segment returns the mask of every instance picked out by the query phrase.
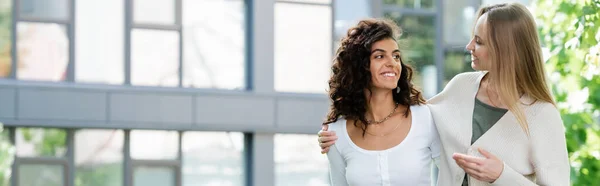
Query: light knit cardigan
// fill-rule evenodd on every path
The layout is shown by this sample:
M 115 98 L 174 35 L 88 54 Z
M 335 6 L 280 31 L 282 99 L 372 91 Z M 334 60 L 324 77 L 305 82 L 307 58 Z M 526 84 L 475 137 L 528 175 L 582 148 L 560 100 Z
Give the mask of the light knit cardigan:
M 504 162 L 504 168 L 499 178 L 493 183 L 482 182 L 469 176 L 469 186 L 492 185 L 505 185 L 509 186 L 526 185 L 570 185 L 570 175 L 564 128 L 559 112 L 553 104 L 541 101 L 537 101 L 530 105 L 521 104 L 529 127 L 530 135 L 529 139 L 518 123 L 515 116 L 509 111 L 490 129 L 471 145 L 473 109 L 475 97 L 478 91 L 480 82 L 486 72 L 471 72 L 460 74 L 453 78 L 441 93 L 427 101 L 439 133 L 442 146 L 440 159 L 438 185 L 443 186 L 448 185 L 457 186 L 461 185 L 465 175 L 464 170 L 460 168 L 452 157 L 453 153 L 462 153 L 478 157 L 485 157 L 478 152 L 476 148 L 483 148 Z M 525 95 L 520 99 L 522 103 L 532 103 L 533 99 Z

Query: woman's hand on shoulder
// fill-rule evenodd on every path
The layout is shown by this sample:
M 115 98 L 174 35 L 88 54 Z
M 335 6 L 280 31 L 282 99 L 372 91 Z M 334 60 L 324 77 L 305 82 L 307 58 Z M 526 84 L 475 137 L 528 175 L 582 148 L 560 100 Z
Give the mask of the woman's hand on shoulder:
M 338 138 L 335 133 L 335 131 L 327 131 L 328 129 L 328 125 L 323 125 L 322 129 L 318 132 L 318 139 L 319 145 L 321 148 L 321 153 L 324 154 L 328 152 L 329 151 L 329 147 L 333 145 Z

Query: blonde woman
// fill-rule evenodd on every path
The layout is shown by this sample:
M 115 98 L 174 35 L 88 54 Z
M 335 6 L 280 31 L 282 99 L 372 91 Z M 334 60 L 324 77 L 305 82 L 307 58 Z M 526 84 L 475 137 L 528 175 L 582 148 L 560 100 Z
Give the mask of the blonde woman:
M 534 19 L 525 6 L 517 3 L 507 3 L 488 6 L 480 8 L 472 39 L 467 46 L 472 58 L 472 66 L 477 72 L 459 74 L 451 80 L 442 92 L 429 100 L 428 105 L 439 133 L 442 146 L 440 160 L 438 185 L 526 185 L 570 185 L 570 176 L 563 122 L 547 87 L 546 83 L 540 44 L 536 30 Z M 328 131 L 319 131 L 319 140 L 324 153 L 328 148 L 335 140 L 335 134 Z

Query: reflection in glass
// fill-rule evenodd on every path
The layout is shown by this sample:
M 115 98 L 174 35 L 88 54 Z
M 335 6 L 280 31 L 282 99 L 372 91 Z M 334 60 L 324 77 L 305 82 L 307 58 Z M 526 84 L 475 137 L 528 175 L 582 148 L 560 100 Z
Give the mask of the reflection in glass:
M 240 186 L 244 185 L 243 178 L 243 155 L 244 147 L 243 134 L 238 132 L 185 132 L 182 139 L 183 163 L 183 186 L 210 186 L 214 185 L 233 186 Z
M 17 157 L 64 157 L 67 150 L 66 142 L 66 138 L 67 134 L 65 130 L 56 129 L 40 128 L 16 128 L 16 141 Z
M 175 131 L 161 131 L 139 130 L 131 131 L 131 155 L 133 159 L 154 160 L 173 160 L 177 158 L 178 146 L 178 133 Z
M 275 8 L 275 73 L 274 82 L 276 91 L 287 92 L 318 93 L 325 94 L 328 87 L 326 82 L 329 78 L 332 58 L 332 25 L 331 6 L 308 5 L 281 3 L 276 3 Z
M 21 165 L 18 167 L 19 175 L 18 182 L 20 186 L 64 186 L 64 167 L 61 165 Z
M 133 185 L 136 186 L 175 186 L 175 173 L 173 168 L 159 167 L 153 167 L 139 166 L 134 168 L 133 179 Z
M 463 72 L 473 71 L 470 64 L 471 60 L 470 59 L 470 55 L 468 52 L 464 52 L 459 50 L 459 51 L 446 52 L 445 56 L 444 67 L 445 72 L 444 73 L 445 77 L 444 78 L 444 86 L 456 75 Z
M 66 79 L 67 69 L 67 65 L 69 61 L 69 40 L 66 34 L 66 29 L 64 25 L 49 23 L 35 23 L 19 22 L 17 25 L 17 48 L 18 61 L 17 72 L 18 79 L 56 81 L 61 81 Z
M 385 17 L 391 18 L 393 20 L 400 26 L 403 31 L 402 37 L 399 42 L 400 49 L 403 53 L 403 61 L 412 65 L 415 69 L 413 76 L 414 84 L 418 87 L 430 86 L 424 83 L 429 81 L 423 79 L 422 73 L 426 68 L 424 67 L 431 66 L 435 67 L 435 57 L 434 53 L 435 33 L 434 17 L 416 16 L 407 16 L 396 12 L 385 13 Z
M 384 4 L 389 5 L 394 5 L 405 8 L 414 9 L 431 9 L 435 8 L 435 4 L 436 0 L 383 0 Z
M 179 79 L 178 75 L 179 69 L 179 37 L 177 32 L 173 31 L 166 31 L 139 29 L 133 29 L 131 36 L 131 82 L 133 85 L 154 86 L 177 86 Z
M 20 17 L 27 17 L 37 19 L 65 20 L 68 20 L 69 16 L 68 15 L 69 11 L 68 0 L 18 0 L 20 9 Z
M 12 172 L 11 171 L 11 167 L 13 163 L 14 159 L 15 149 L 13 145 L 11 144 L 9 131 L 7 128 L 3 128 L 2 123 L 0 123 L 0 186 L 9 186 Z
M 123 185 L 123 153 L 124 133 L 120 130 L 78 130 L 75 134 L 75 164 L 76 168 L 75 183 L 76 186 L 119 186 Z
M 274 139 L 274 150 L 276 186 L 302 186 L 309 185 L 314 186 L 329 185 L 329 178 L 327 157 L 320 153 L 320 148 L 313 143 L 317 137 L 316 135 L 275 134 Z
M 75 40 L 76 44 L 75 56 L 76 60 L 75 71 L 75 81 L 79 82 L 121 84 L 124 82 L 124 53 L 124 27 L 124 9 L 122 0 L 104 0 L 100 1 L 77 1 L 75 30 L 77 39 Z
M 326 4 L 329 4 L 333 1 L 331 0 L 287 0 L 285 1 L 291 2 L 295 2 L 310 3 Z
M 0 78 L 6 77 L 10 76 L 12 63 L 11 48 L 12 14 L 12 0 L 0 0 Z
M 245 18 L 245 8 L 243 0 L 213 0 L 209 1 L 189 0 L 183 0 L 183 56 L 183 78 L 182 82 L 184 87 L 212 88 L 227 89 L 245 89 Z
M 134 22 L 138 24 L 140 23 L 145 24 L 154 24 L 171 25 L 175 24 L 175 0 L 133 0 L 133 12 Z
M 443 1 L 444 6 L 443 17 L 443 31 L 445 43 L 445 46 L 451 46 L 459 48 L 464 48 L 470 39 L 471 33 L 473 28 L 475 13 L 476 9 L 472 6 L 471 0 L 454 0 L 452 1 Z

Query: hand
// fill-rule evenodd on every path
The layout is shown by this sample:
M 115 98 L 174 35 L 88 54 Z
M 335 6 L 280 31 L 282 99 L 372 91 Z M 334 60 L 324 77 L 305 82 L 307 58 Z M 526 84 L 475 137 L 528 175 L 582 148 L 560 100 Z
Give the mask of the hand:
M 338 138 L 337 137 L 335 133 L 335 131 L 327 131 L 328 129 L 328 125 L 323 125 L 322 130 L 318 132 L 318 137 L 319 145 L 321 148 L 321 153 L 324 154 L 328 152 L 329 151 L 329 147 L 333 145 Z
M 480 148 L 479 147 L 479 151 L 485 158 L 476 157 L 458 153 L 453 153 L 453 158 L 460 167 L 468 174 L 472 177 L 478 180 L 487 182 L 492 183 L 500 176 L 503 170 L 504 166 L 503 162 L 499 159 L 490 153 Z

